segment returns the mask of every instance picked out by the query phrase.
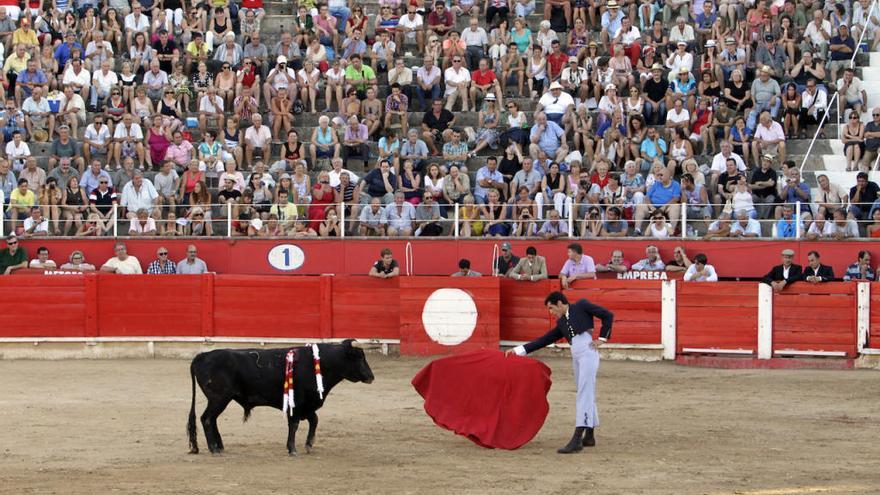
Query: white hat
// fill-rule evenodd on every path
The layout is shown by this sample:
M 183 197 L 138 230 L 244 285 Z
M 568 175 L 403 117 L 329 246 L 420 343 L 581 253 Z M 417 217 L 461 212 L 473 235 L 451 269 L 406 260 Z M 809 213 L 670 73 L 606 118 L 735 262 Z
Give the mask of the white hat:
M 490 101 L 496 101 L 496 97 L 494 93 L 487 93 L 485 100 Z
M 276 60 L 277 64 L 282 64 L 282 63 L 286 64 L 288 61 L 287 57 L 283 55 L 279 55 Z
M 562 85 L 558 82 L 553 82 L 550 86 L 549 88 L 550 90 L 559 89 L 563 89 Z

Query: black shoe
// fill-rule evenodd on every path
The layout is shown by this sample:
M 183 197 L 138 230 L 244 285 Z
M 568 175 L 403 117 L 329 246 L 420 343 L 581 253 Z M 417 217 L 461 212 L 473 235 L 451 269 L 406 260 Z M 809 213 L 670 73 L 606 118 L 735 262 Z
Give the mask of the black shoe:
M 557 450 L 557 453 L 562 454 L 569 454 L 581 451 L 583 448 L 582 442 L 582 438 L 586 429 L 585 427 L 576 427 L 573 435 L 571 439 L 567 445 Z
M 582 445 L 585 447 L 592 447 L 596 445 L 594 434 L 594 429 L 587 426 L 583 440 Z

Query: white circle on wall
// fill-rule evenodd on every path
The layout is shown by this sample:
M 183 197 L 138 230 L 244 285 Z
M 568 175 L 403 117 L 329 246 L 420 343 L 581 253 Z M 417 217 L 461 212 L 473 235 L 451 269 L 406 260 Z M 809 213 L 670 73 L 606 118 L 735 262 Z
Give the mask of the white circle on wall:
M 465 291 L 455 288 L 443 288 L 434 291 L 425 302 L 422 313 L 422 322 L 426 332 L 431 339 L 441 345 L 450 346 L 458 345 L 470 338 L 476 327 L 478 313 L 476 305 L 472 297 Z
M 299 269 L 303 264 L 305 259 L 305 255 L 302 249 L 295 245 L 291 244 L 282 244 L 274 247 L 268 252 L 268 262 L 273 268 L 284 271 L 290 271 Z

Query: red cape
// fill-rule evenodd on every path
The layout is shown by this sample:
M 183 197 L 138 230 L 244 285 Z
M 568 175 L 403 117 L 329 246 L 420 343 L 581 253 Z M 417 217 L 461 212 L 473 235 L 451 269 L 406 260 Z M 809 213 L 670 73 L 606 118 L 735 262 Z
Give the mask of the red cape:
M 412 385 L 425 400 L 424 409 L 437 425 L 464 436 L 480 446 L 491 448 L 516 449 L 526 444 L 539 432 L 550 409 L 546 397 L 551 385 L 551 369 L 538 360 L 513 355 L 507 356 L 496 350 L 480 350 L 435 360 L 424 367 L 412 380 Z

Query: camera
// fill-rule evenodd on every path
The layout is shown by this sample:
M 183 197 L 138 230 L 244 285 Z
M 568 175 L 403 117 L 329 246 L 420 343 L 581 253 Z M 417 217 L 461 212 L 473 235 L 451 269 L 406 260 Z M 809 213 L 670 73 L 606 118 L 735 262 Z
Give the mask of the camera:
M 580 179 L 579 181 L 579 185 L 584 188 L 588 187 L 589 183 L 590 182 L 586 179 Z

